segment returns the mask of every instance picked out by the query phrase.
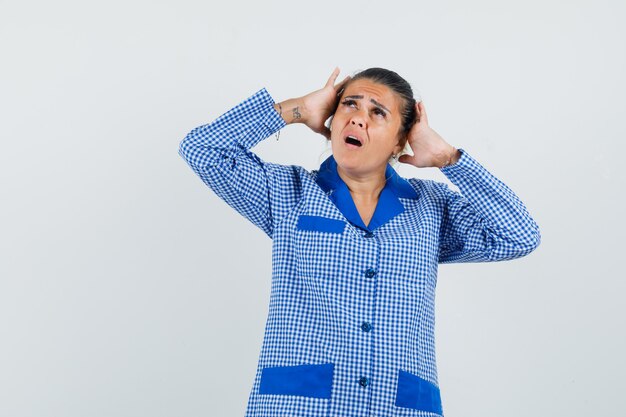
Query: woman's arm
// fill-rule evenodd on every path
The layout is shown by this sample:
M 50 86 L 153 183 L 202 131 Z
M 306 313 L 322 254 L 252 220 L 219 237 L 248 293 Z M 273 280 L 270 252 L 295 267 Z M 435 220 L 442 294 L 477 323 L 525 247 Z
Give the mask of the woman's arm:
M 412 127 L 407 140 L 415 155 L 404 155 L 399 158 L 400 162 L 409 163 L 417 167 L 437 167 L 460 189 L 460 193 L 450 190 L 446 184 L 435 183 L 443 195 L 444 212 L 440 229 L 439 263 L 464 262 L 499 261 L 516 258 L 526 255 L 535 249 L 540 243 L 540 234 L 538 226 L 530 216 L 521 200 L 503 183 L 485 169 L 464 150 L 454 148 L 429 126 L 424 104 L 419 102 L 415 104 L 420 120 Z
M 338 86 L 334 84 L 340 71 L 336 67 L 324 87 L 305 96 L 276 103 L 266 90 L 262 89 L 222 115 L 213 122 L 193 129 L 179 144 L 179 153 L 202 180 L 223 200 L 271 237 L 275 227 L 300 199 L 300 185 L 298 167 L 281 165 L 266 162 L 248 150 L 289 123 L 304 123 L 315 132 L 328 136 L 329 131 L 324 125 L 338 99 L 337 92 L 350 77 L 346 77 Z
M 180 143 L 179 152 L 196 174 L 223 200 L 271 237 L 273 233 L 274 225 L 298 202 L 300 193 L 297 177 L 296 167 L 267 163 L 249 150 L 259 142 L 273 134 L 287 124 L 274 109 L 274 101 L 267 91 L 263 88 L 210 123 L 193 129 Z
M 511 189 L 489 172 L 465 151 L 459 148 L 461 155 L 457 162 L 440 169 L 452 183 L 459 187 L 460 193 L 450 190 L 446 184 L 440 183 L 445 199 L 444 213 L 440 231 L 440 250 L 439 263 L 503 261 L 525 256 L 534 250 L 540 243 L 541 238 L 539 228 L 520 199 L 515 195 Z

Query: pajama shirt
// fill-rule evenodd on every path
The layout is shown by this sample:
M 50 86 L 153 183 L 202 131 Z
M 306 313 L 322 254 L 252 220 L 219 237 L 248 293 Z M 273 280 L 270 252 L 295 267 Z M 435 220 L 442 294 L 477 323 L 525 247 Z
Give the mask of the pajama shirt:
M 263 88 L 213 121 L 190 131 L 179 145 L 179 154 L 213 192 L 272 239 L 272 271 L 269 307 L 257 370 L 248 399 L 246 417 L 346 417 L 369 416 L 392 417 L 431 417 L 444 415 L 435 359 L 435 291 L 439 263 L 504 261 L 521 257 L 533 251 L 540 243 L 539 227 L 514 192 L 462 149 L 459 161 L 440 170 L 460 191 L 453 191 L 445 183 L 417 178 L 404 179 L 388 164 L 386 168 L 386 182 L 368 226 L 363 223 L 347 186 L 337 173 L 337 164 L 332 154 L 315 170 L 264 161 L 249 149 L 287 125 L 274 108 L 272 96 Z

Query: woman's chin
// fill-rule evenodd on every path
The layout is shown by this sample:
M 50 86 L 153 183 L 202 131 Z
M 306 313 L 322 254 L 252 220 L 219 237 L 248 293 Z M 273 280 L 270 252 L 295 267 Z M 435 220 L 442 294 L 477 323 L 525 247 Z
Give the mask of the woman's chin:
M 360 159 L 358 155 L 347 153 L 349 154 L 343 153 L 339 153 L 333 155 L 337 164 L 345 168 L 353 169 L 358 167 L 360 164 Z
M 335 159 L 337 164 L 344 172 L 348 172 L 354 175 L 360 175 L 364 173 L 365 165 L 363 160 L 357 157 L 350 155 L 343 155 Z

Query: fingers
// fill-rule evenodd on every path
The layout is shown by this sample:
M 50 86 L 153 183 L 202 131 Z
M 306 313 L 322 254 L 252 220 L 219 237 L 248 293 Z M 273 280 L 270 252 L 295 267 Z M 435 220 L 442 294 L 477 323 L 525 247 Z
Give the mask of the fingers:
M 428 125 L 428 119 L 424 105 L 422 101 L 416 103 L 418 115 L 419 115 L 419 122 Z
M 335 69 L 328 80 L 325 86 L 326 87 L 331 86 L 329 87 L 333 87 L 336 79 L 338 77 L 339 71 L 340 73 L 339 67 L 336 67 Z
M 341 90 L 350 79 L 352 77 L 348 75 L 348 76 L 345 77 L 339 84 L 334 87 L 337 92 L 341 91 Z

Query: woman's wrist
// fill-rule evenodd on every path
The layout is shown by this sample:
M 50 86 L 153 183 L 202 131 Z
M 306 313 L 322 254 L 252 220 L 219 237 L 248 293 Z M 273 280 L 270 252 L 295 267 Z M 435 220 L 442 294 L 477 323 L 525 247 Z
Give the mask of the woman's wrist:
M 440 168 L 443 168 L 454 164 L 458 161 L 461 155 L 461 153 L 458 149 L 453 146 L 451 146 L 451 151 L 447 152 L 443 158 L 441 159 L 444 161 L 436 165 Z
M 282 117 L 286 124 L 299 123 L 304 123 L 304 112 L 302 103 L 300 97 L 295 99 L 290 99 L 280 102 L 274 103 L 274 108 Z
M 449 165 L 452 165 L 456 163 L 460 159 L 461 155 L 461 153 L 457 148 L 453 147 L 453 150 L 451 158 Z

